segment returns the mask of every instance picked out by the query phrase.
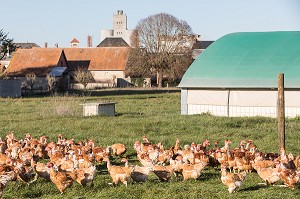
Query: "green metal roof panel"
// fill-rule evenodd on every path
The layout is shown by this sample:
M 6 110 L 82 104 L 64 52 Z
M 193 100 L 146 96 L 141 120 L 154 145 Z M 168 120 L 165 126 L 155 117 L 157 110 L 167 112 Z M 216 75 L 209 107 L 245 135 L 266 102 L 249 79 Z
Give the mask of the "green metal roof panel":
M 300 31 L 279 31 L 277 32 L 257 32 L 235 33 L 229 34 L 222 37 L 209 46 L 191 65 L 183 77 L 179 87 L 189 88 L 190 87 L 217 88 L 277 88 L 277 78 L 279 73 L 284 73 L 285 77 L 285 88 L 300 88 Z

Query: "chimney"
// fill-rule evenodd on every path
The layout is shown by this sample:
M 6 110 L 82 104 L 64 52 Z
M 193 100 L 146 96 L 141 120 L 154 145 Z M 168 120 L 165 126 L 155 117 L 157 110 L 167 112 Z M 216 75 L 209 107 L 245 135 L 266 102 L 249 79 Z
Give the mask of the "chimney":
M 44 47 L 47 48 L 48 47 L 48 43 L 46 41 Z
M 92 36 L 88 35 L 87 38 L 87 45 L 88 47 L 92 47 Z

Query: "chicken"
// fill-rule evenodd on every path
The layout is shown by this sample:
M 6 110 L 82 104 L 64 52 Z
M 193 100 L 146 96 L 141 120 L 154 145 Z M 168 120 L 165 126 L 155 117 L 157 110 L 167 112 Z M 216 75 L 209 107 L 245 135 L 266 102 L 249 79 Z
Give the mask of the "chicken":
M 173 152 L 169 150 L 159 150 L 159 154 L 157 159 L 157 163 L 160 164 L 164 164 L 168 163 L 173 155 Z
M 5 154 L 0 153 L 0 164 L 2 165 L 6 163 L 8 156 Z
M 137 154 L 143 153 L 147 153 L 148 151 L 148 147 L 153 145 L 151 143 L 149 140 L 146 136 L 143 136 L 143 142 L 141 143 L 140 141 L 136 140 L 134 144 L 134 149 L 136 150 Z
M 171 165 L 166 166 L 158 165 L 154 165 L 152 169 L 154 174 L 159 178 L 159 180 L 164 182 L 169 181 L 174 173 L 174 170 Z
M 109 151 L 107 151 L 105 147 L 93 147 L 92 149 L 92 153 L 93 153 L 95 157 L 95 161 L 100 163 L 102 162 L 104 158 L 109 156 Z
M 151 170 L 152 170 L 150 166 L 140 166 L 136 165 L 133 167 L 129 166 L 128 164 L 128 160 L 124 158 L 123 157 L 122 162 L 126 163 L 125 164 L 125 169 L 128 169 L 130 173 L 130 177 L 131 177 L 133 181 L 138 182 L 146 182 L 148 180 L 148 176 L 149 176 Z
M 181 151 L 180 142 L 180 141 L 177 137 L 175 144 L 170 150 L 173 151 L 173 154 L 177 154 L 178 151 Z
M 39 162 L 35 163 L 32 158 L 31 163 L 31 164 L 36 174 L 35 177 L 32 182 L 36 181 L 39 178 L 37 177 L 41 177 L 45 179 L 50 180 L 50 168 L 46 165 L 48 164 L 41 163 Z
M 136 182 L 146 182 L 148 179 L 150 172 L 152 169 L 149 167 L 144 167 L 144 166 L 142 167 L 137 165 L 135 166 L 134 166 L 130 176 L 131 176 L 132 180 Z
M 296 184 L 298 184 L 300 180 L 300 171 L 298 171 L 296 170 L 296 166 L 294 162 L 294 157 L 291 153 L 287 156 L 286 157 L 284 148 L 281 148 L 280 162 L 279 175 L 280 179 L 284 182 L 284 184 L 290 188 L 294 189 Z
M 181 155 L 182 155 L 183 159 L 183 162 L 188 162 L 188 161 L 193 164 L 195 163 L 194 160 L 195 162 L 195 157 L 194 153 L 191 149 L 189 145 L 185 145 Z
M 14 171 L 8 171 L 10 172 L 6 172 L 1 175 L 0 176 L 0 198 L 2 198 L 3 192 L 3 191 L 8 184 L 8 182 L 15 180 L 16 180 L 17 175 L 16 174 Z
M 23 148 L 19 153 L 19 157 L 24 163 L 26 165 L 30 164 L 31 160 L 32 158 L 33 160 L 33 153 L 32 153 L 30 148 Z
M 61 163 L 56 165 L 59 165 L 61 170 L 66 171 L 73 171 L 76 166 L 76 162 L 78 164 L 77 162 L 72 159 L 68 159 L 70 158 L 67 156 L 66 156 L 59 161 L 56 161 Z
M 142 139 L 143 139 L 143 143 L 151 144 L 151 141 L 145 136 L 143 136 Z
M 60 151 L 58 150 L 60 149 L 55 149 L 56 147 L 51 148 L 53 149 L 47 149 L 46 147 L 46 149 L 48 152 L 48 156 L 50 157 L 50 161 L 56 165 L 60 165 L 61 164 L 61 160 L 64 158 L 64 154 Z
M 132 170 L 132 169 L 127 168 L 119 166 L 112 165 L 110 162 L 109 158 L 104 158 L 104 160 L 102 160 L 107 162 L 107 168 L 110 175 L 113 181 L 113 182 L 109 184 L 117 185 L 120 181 L 121 182 L 127 186 L 128 182 L 129 181 Z
M 228 157 L 227 153 L 222 153 L 221 151 L 217 151 L 214 156 L 215 156 L 215 157 L 220 164 L 224 166 L 228 166 Z
M 229 146 L 231 143 L 231 141 L 230 140 L 226 140 L 224 141 L 224 145 L 225 146 L 221 147 L 220 151 L 221 149 L 221 152 L 227 152 L 229 150 Z
M 140 154 L 139 155 L 138 153 L 137 158 L 143 166 L 147 167 L 151 167 L 155 165 L 153 163 L 152 161 L 149 157 L 149 156 L 143 153 Z
M 254 161 L 256 162 L 252 163 L 253 168 L 257 171 L 258 169 L 267 168 L 271 167 L 272 169 L 275 165 L 274 162 L 270 160 L 260 160 L 258 161 Z
M 237 169 L 236 165 L 236 161 L 234 156 L 231 151 L 228 150 L 227 153 L 227 161 L 228 167 L 230 170 L 230 172 L 233 170 Z
M 245 171 L 244 171 L 240 173 L 227 173 L 226 171 L 226 167 L 222 166 L 221 167 L 221 179 L 222 183 L 228 187 L 229 194 L 235 191 L 241 186 L 247 174 Z
M 93 184 L 96 173 L 96 167 L 94 166 L 90 166 L 92 167 L 77 169 L 75 171 L 75 181 L 84 186 L 85 186 L 90 182 L 91 182 L 91 186 L 95 185 Z
M 294 163 L 296 167 L 297 170 L 300 170 L 300 157 L 298 154 L 294 160 Z
M 33 179 L 35 175 L 34 174 L 34 170 L 32 166 L 31 165 L 27 166 L 19 159 L 13 159 L 9 161 L 8 160 L 7 164 L 11 165 L 14 171 L 17 175 L 17 179 L 28 185 L 30 184 Z M 9 162 L 11 163 L 8 163 Z
M 206 139 L 207 140 L 204 140 L 201 147 L 200 146 L 200 150 L 204 152 L 206 154 L 208 150 L 207 147 L 210 146 L 210 141 Z
M 191 162 L 194 162 L 194 164 L 198 163 L 202 163 L 205 167 L 206 166 L 209 164 L 209 156 L 205 155 L 202 151 L 202 154 L 201 152 L 199 153 L 195 153 L 194 158 L 195 159 Z
M 218 167 L 216 166 L 220 165 L 220 163 L 217 159 L 218 155 L 219 152 L 219 155 L 221 155 L 220 148 L 219 150 L 218 143 L 220 142 L 216 141 L 214 143 L 214 148 L 209 150 L 208 152 L 207 150 L 207 153 L 209 161 L 209 166 L 214 167 Z M 220 157 L 222 156 L 218 156 Z
M 136 140 L 138 141 L 135 141 L 133 148 L 135 149 L 137 154 L 139 154 L 143 153 L 142 147 L 140 141 Z
M 7 144 L 7 140 L 6 139 L 2 141 L 2 139 L 0 136 L 0 153 L 3 154 L 4 154 L 6 149 L 8 148 Z
M 270 185 L 271 183 L 271 185 L 279 181 L 280 179 L 279 175 L 278 168 L 269 167 L 265 168 L 260 168 L 259 166 L 256 170 L 261 179 L 263 179 L 265 181 L 266 185 Z
M 153 163 L 156 164 L 158 161 L 159 154 L 158 149 L 153 149 L 155 148 L 151 145 L 150 144 L 148 151 L 148 156 Z
M 5 164 L 1 164 L 0 167 L 0 175 L 1 175 L 9 171 L 11 171 L 11 167 Z
M 177 176 L 180 172 L 182 175 L 183 164 L 184 164 L 182 155 L 176 154 L 170 159 L 170 164 L 172 167 L 174 171 L 175 176 Z
M 238 170 L 238 174 L 241 171 L 246 171 L 247 173 L 252 172 L 253 169 L 252 164 L 249 158 L 249 157 L 246 156 L 246 157 L 241 158 L 235 157 L 236 167 Z
M 284 169 L 279 171 L 279 175 L 280 179 L 284 182 L 284 184 L 290 188 L 294 189 L 296 184 L 299 183 L 300 179 L 300 172 L 292 169 Z
M 191 179 L 198 179 L 200 176 L 202 172 L 205 167 L 205 165 L 204 164 L 200 162 L 200 163 L 193 164 L 189 164 L 187 163 L 183 164 L 182 171 L 182 173 L 184 180 Z
M 56 165 L 55 165 L 51 162 L 50 161 L 47 165 L 50 169 L 50 179 L 55 185 L 62 195 L 66 188 L 71 187 L 73 180 L 69 173 L 68 173 L 64 171 L 58 171 L 58 169 Z
M 125 154 L 127 150 L 126 146 L 125 145 L 120 143 L 117 143 L 110 146 L 110 147 L 112 151 L 112 154 L 116 156 L 121 156 Z
M 14 135 L 14 132 L 12 132 L 6 136 L 7 144 L 8 147 L 10 147 L 16 143 L 17 143 L 19 142 L 15 139 Z

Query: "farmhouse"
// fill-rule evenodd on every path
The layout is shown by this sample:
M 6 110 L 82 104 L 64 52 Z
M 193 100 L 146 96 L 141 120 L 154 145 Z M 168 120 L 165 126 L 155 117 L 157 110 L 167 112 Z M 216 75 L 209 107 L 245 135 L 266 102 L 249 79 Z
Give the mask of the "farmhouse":
M 99 87 L 107 87 L 116 86 L 118 78 L 121 79 L 125 78 L 125 70 L 129 54 L 130 47 L 81 48 L 75 48 L 67 48 L 63 49 L 59 48 L 43 48 L 21 49 L 17 50 L 9 66 L 6 71 L 9 77 L 22 80 L 22 85 L 26 87 L 26 74 L 35 74 L 37 78 L 33 88 L 37 89 L 42 88 L 47 88 L 48 83 L 46 78 L 47 74 L 56 76 L 60 79 L 59 86 L 63 86 L 63 90 L 72 87 L 79 87 L 81 86 L 74 81 L 74 73 L 77 68 L 81 67 L 88 70 L 92 73 L 94 80 L 91 84 L 88 85 L 88 88 Z
M 277 117 L 277 99 L 278 77 L 278 73 L 284 73 L 285 81 L 285 115 L 288 117 L 294 117 L 300 114 L 300 31 L 279 31 L 277 32 L 250 32 L 229 34 L 222 37 L 213 43 L 194 61 L 186 72 L 179 86 L 181 89 L 181 114 L 194 114 L 209 113 L 220 116 L 260 116 Z
M 30 86 L 27 85 L 26 74 L 32 74 L 36 75 L 36 81 L 34 85 L 35 89 L 48 89 L 48 84 L 46 76 L 49 74 L 54 74 L 59 80 L 59 86 L 66 88 L 68 87 L 68 83 L 67 68 L 68 66 L 65 54 L 61 49 L 55 48 L 33 48 L 29 49 L 19 49 L 15 52 L 11 62 L 6 70 L 7 75 L 12 78 L 20 79 L 23 87 Z
M 104 87 L 109 87 L 117 85 L 117 80 L 125 78 L 125 70 L 129 55 L 130 47 L 99 47 L 97 48 L 68 48 L 64 49 L 68 63 L 69 67 L 70 83 L 74 83 L 74 73 L 78 67 L 87 68 L 92 74 L 94 79 L 93 83 L 89 84 L 87 88 Z M 75 87 L 80 85 L 74 85 Z

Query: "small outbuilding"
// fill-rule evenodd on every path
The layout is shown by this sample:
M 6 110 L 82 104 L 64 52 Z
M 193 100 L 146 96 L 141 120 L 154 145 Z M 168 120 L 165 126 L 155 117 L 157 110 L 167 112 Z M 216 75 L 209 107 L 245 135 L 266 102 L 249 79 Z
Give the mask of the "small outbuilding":
M 295 117 L 300 115 L 300 31 L 278 31 L 276 32 L 254 32 L 234 33 L 226 35 L 222 37 L 210 45 L 191 65 L 183 77 L 179 86 L 181 89 L 181 115 L 194 114 L 209 113 L 220 116 L 258 116 L 277 117 L 277 99 L 278 77 L 278 73 L 284 73 L 285 81 L 285 115 L 288 117 Z

